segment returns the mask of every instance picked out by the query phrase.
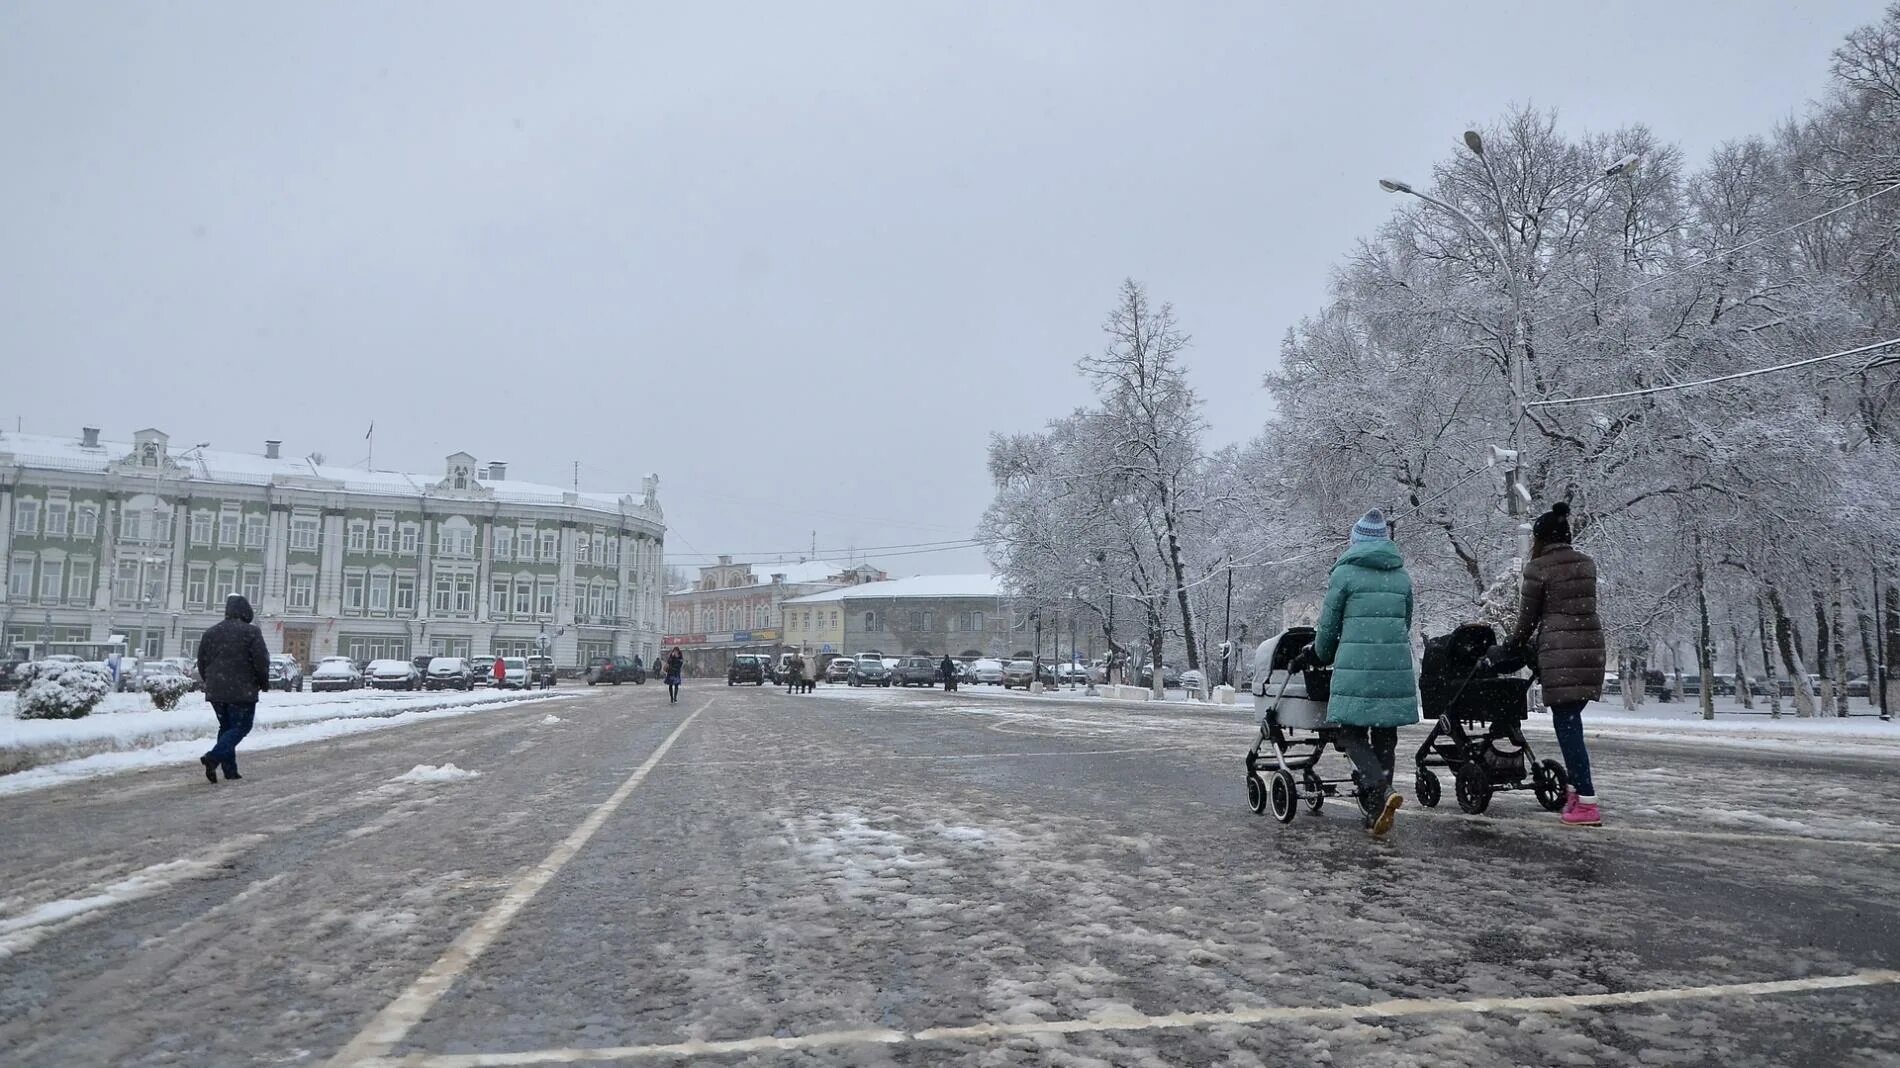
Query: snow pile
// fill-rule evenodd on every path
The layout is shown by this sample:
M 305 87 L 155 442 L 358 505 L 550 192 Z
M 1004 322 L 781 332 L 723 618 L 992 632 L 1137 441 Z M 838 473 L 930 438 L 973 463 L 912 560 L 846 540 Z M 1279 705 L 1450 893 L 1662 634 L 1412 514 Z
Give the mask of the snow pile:
M 565 722 L 562 718 L 552 714 L 548 714 L 539 722 L 543 725 L 553 725 Z
M 20 688 L 15 700 L 18 717 L 24 719 L 47 720 L 70 720 L 87 716 L 111 692 L 111 681 L 103 671 L 89 664 L 75 664 L 54 660 L 23 665 L 15 672 Z
M 451 762 L 439 766 L 418 764 L 407 772 L 392 779 L 393 782 L 430 784 L 462 781 L 479 777 L 481 773 L 476 771 L 462 769 Z

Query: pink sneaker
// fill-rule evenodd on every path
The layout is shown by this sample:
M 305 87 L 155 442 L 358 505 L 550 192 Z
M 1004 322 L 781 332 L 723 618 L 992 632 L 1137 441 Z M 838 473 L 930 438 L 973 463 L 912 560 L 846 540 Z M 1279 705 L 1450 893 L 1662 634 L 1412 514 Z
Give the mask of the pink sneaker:
M 1577 806 L 1578 800 L 1578 792 L 1573 788 L 1567 788 L 1565 801 L 1559 811 L 1561 816 L 1568 816 L 1571 811 Z
M 1561 821 L 1565 826 L 1588 827 L 1601 826 L 1600 807 L 1593 801 L 1585 802 L 1573 793 L 1571 807 L 1562 813 Z

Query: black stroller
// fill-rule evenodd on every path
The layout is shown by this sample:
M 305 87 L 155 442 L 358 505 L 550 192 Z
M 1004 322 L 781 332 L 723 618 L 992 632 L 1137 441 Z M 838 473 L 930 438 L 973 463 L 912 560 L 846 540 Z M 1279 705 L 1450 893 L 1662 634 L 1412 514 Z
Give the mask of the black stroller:
M 1527 712 L 1530 679 L 1515 676 L 1526 664 L 1524 655 L 1511 650 L 1504 660 L 1487 665 L 1483 657 L 1495 645 L 1495 631 L 1486 624 L 1465 624 L 1446 635 L 1426 641 L 1419 683 L 1422 710 L 1435 723 L 1416 754 L 1416 797 L 1423 806 L 1435 807 L 1441 799 L 1441 785 L 1431 768 L 1444 767 L 1451 773 L 1459 807 L 1469 815 L 1485 812 L 1495 792 L 1530 788 L 1546 811 L 1560 811 L 1567 796 L 1567 778 L 1561 763 L 1536 759 L 1520 728 Z
M 1316 638 L 1314 628 L 1292 627 L 1261 644 L 1255 651 L 1252 689 L 1260 719 L 1259 733 L 1245 757 L 1249 809 L 1258 814 L 1270 811 L 1280 823 L 1292 822 L 1302 800 L 1314 814 L 1320 812 L 1326 799 L 1350 791 L 1367 817 L 1373 815 L 1368 799 L 1358 795 L 1358 772 L 1343 780 L 1321 776 L 1318 763 L 1328 745 L 1336 744 L 1337 729 L 1327 720 L 1332 669 L 1308 665 L 1302 656 Z

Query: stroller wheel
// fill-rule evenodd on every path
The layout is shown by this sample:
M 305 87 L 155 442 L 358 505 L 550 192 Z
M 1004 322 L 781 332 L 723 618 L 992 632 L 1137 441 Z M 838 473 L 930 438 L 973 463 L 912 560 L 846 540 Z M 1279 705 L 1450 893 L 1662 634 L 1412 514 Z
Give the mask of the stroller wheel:
M 1250 770 L 1247 777 L 1247 786 L 1248 804 L 1251 811 L 1256 814 L 1263 814 L 1267 808 L 1267 790 L 1257 775 Z
M 1565 770 L 1556 761 L 1547 759 L 1537 763 L 1532 770 L 1534 794 L 1542 807 L 1549 812 L 1560 812 L 1567 797 L 1568 785 Z
M 1321 813 L 1325 800 L 1325 794 L 1323 784 L 1315 770 L 1309 768 L 1304 771 L 1302 778 L 1304 788 L 1307 793 L 1306 801 L 1309 811 L 1315 814 Z
M 1419 768 L 1415 783 L 1415 795 L 1420 804 L 1428 808 L 1436 807 L 1441 799 L 1441 786 L 1435 774 L 1428 769 Z
M 1272 811 L 1275 818 L 1283 823 L 1290 823 L 1297 814 L 1298 793 L 1296 783 L 1291 773 L 1285 770 L 1276 770 L 1272 776 L 1270 788 Z
M 1472 815 L 1482 814 L 1488 807 L 1493 793 L 1487 771 L 1481 761 L 1473 760 L 1466 763 L 1457 770 L 1454 783 L 1456 796 L 1460 809 Z

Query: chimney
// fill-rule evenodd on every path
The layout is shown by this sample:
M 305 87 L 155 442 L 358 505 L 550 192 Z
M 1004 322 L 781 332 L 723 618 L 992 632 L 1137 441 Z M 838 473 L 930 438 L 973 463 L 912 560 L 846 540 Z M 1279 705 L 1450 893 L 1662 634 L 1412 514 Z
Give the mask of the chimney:
M 281 440 L 267 439 L 265 442 L 265 458 L 274 459 L 280 459 L 280 454 Z
M 506 481 L 506 472 L 507 466 L 505 461 L 490 461 L 486 473 L 483 477 L 485 481 Z
M 100 429 L 95 427 L 82 427 L 82 446 L 88 448 L 96 448 L 100 447 L 99 437 Z

